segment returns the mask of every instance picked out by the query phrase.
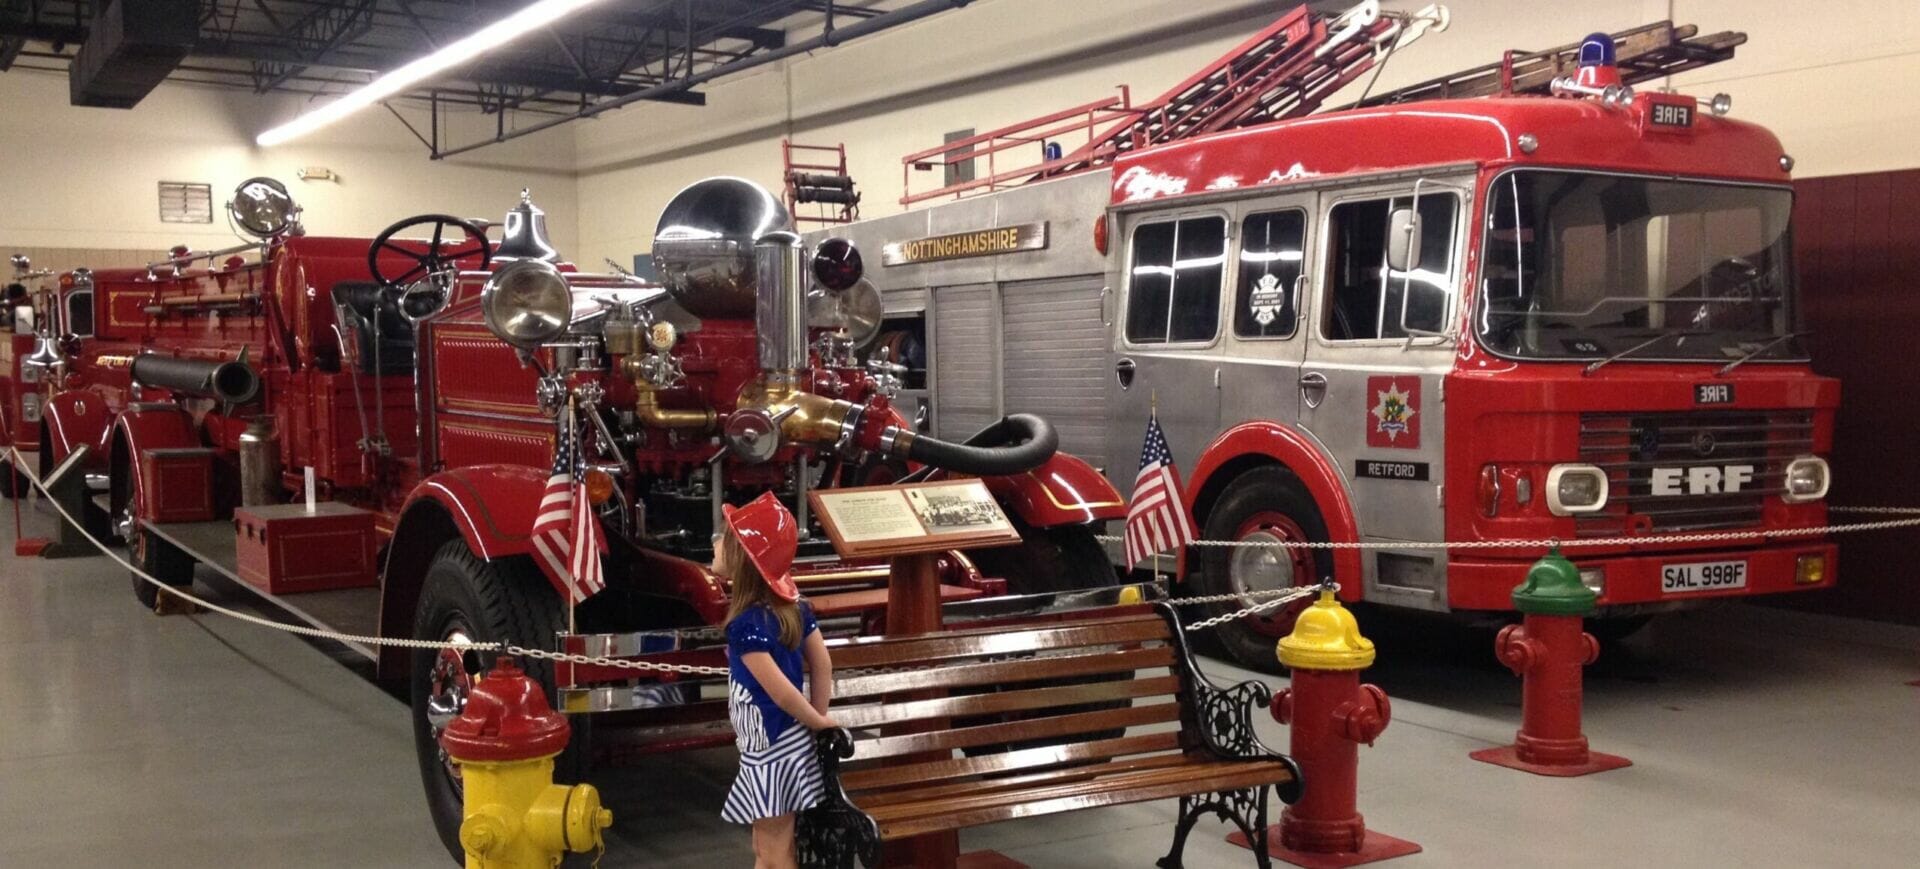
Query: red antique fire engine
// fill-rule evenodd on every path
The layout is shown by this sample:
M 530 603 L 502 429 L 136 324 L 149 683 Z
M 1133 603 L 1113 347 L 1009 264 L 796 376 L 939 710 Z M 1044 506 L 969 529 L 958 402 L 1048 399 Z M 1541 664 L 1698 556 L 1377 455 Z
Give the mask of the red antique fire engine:
M 944 600 L 1089 588 L 1088 600 L 1116 593 L 1092 529 L 1121 512 L 1119 497 L 1091 466 L 1062 452 L 1045 420 L 1015 413 L 962 444 L 923 435 L 891 408 L 894 368 L 855 360 L 880 319 L 856 249 L 842 241 L 803 248 L 780 201 L 754 183 L 721 177 L 687 187 L 664 212 L 653 250 L 664 287 L 621 274 L 577 273 L 546 240 L 543 213 L 523 197 L 495 244 L 480 225 L 444 214 L 407 218 L 370 241 L 305 236 L 285 187 L 264 178 L 244 183 L 229 208 L 257 243 L 201 255 L 183 251 L 144 270 L 95 272 L 92 335 L 53 342 L 39 466 L 78 461 L 107 482 L 95 501 L 145 571 L 186 586 L 198 561 L 289 618 L 351 635 L 509 642 L 536 648 L 716 664 L 728 590 L 704 569 L 720 508 L 774 490 L 805 520 L 807 490 L 897 472 L 981 475 L 1028 541 L 1010 550 L 951 553 L 941 561 Z M 729 739 L 723 702 L 699 702 L 697 686 L 634 679 L 634 671 L 539 664 L 530 665 L 569 713 L 616 713 L 592 730 L 582 718 L 563 768 L 579 773 L 592 738 L 601 755 L 722 744 Z M 409 679 L 421 767 L 435 821 L 456 857 L 460 783 L 435 738 L 458 711 L 481 662 L 474 656 L 349 645 L 388 678 Z M 608 537 L 607 589 L 570 608 L 555 563 L 531 529 L 561 439 L 578 445 L 586 486 Z M 796 575 L 826 625 L 857 631 L 885 607 L 885 564 L 842 563 L 817 531 L 803 541 Z M 136 577 L 134 591 L 151 607 L 159 592 Z
M 1504 61 L 1320 113 L 1320 103 L 1416 36 L 1447 23 L 1444 8 L 1390 14 L 1371 1 L 1335 17 L 1300 7 L 1155 101 L 1104 100 L 904 157 L 906 173 L 963 163 L 976 170 L 903 200 L 926 207 L 831 230 L 884 255 L 876 272 L 896 360 L 935 350 L 911 375 L 936 433 L 960 431 L 1016 400 L 1051 399 L 1065 447 L 1096 462 L 1125 490 L 1134 475 L 1146 422 L 1155 414 L 1171 443 L 1202 538 L 1242 542 L 1365 541 L 1378 549 L 1191 548 L 1177 566 L 1192 594 L 1238 594 L 1335 578 L 1345 599 L 1466 614 L 1502 612 L 1539 547 L 1433 549 L 1420 543 L 1638 537 L 1822 526 L 1837 382 L 1813 374 L 1798 329 L 1790 228 L 1792 162 L 1772 133 L 1728 116 L 1729 100 L 1633 89 L 1634 84 L 1728 58 L 1745 37 L 1660 23 Z M 1777 542 L 1709 537 L 1570 549 L 1601 602 L 1597 631 L 1630 631 L 1650 615 L 1716 598 L 1813 589 L 1834 583 L 1834 545 L 1817 535 Z M 1221 634 L 1243 664 L 1272 667 L 1274 640 L 1292 621 L 1288 615 L 1239 620 Z

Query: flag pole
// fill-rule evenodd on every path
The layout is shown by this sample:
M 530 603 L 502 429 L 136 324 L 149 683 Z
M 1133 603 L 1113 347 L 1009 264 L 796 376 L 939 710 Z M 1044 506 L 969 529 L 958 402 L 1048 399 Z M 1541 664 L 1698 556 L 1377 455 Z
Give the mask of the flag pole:
M 573 435 L 575 426 L 575 397 L 570 393 L 563 422 L 564 427 L 563 438 Z M 577 634 L 575 593 L 566 594 L 567 601 L 568 631 L 569 636 Z M 577 464 L 581 457 L 578 441 L 573 441 L 576 453 L 572 458 Z M 584 481 L 575 478 L 572 485 L 584 485 Z M 575 517 L 574 522 L 587 521 L 587 517 Z M 569 474 L 574 471 L 570 467 Z M 577 576 L 573 581 L 578 582 Z
M 1157 551 L 1152 555 L 1150 571 L 1151 582 L 1157 586 L 1160 581 L 1160 564 L 1161 552 Z M 1157 421 L 1157 388 L 1150 390 L 1150 426 Z M 1171 581 L 1168 585 L 1169 598 L 1171 596 Z

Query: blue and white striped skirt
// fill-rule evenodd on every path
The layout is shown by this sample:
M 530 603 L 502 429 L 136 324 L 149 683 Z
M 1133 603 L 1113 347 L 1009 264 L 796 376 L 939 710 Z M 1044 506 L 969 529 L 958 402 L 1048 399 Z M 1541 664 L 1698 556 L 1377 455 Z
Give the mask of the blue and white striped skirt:
M 812 731 L 795 722 L 764 751 L 742 751 L 739 773 L 723 808 L 722 819 L 729 822 L 749 824 L 756 820 L 797 812 L 813 807 L 824 797 L 823 777 L 814 750 Z

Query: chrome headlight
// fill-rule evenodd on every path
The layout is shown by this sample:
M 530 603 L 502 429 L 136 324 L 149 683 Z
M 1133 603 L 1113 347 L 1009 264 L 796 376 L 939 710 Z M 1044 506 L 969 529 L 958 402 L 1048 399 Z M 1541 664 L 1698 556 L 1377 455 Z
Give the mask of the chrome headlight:
M 1827 494 L 1830 482 L 1829 465 L 1823 458 L 1806 456 L 1795 459 L 1788 464 L 1785 473 L 1785 490 L 1782 498 L 1789 503 L 1801 503 L 1822 499 Z
M 570 324 L 572 309 L 571 291 L 564 277 L 555 266 L 542 260 L 526 259 L 508 263 L 493 274 L 483 288 L 481 302 L 484 320 L 490 331 L 502 340 L 522 350 L 532 350 L 562 335 Z
M 228 207 L 230 217 L 238 227 L 257 238 L 268 239 L 286 232 L 298 221 L 299 209 L 285 186 L 274 178 L 256 177 L 241 183 L 236 189 Z
M 1589 464 L 1558 464 L 1549 469 L 1546 485 L 1546 498 L 1550 511 L 1556 516 L 1568 516 L 1597 512 L 1605 507 L 1609 493 L 1609 480 L 1604 470 Z

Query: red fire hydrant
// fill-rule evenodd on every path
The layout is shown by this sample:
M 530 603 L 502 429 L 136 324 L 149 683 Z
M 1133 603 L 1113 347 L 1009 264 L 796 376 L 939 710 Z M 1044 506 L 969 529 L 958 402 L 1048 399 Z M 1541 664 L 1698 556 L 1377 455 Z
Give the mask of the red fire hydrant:
M 1582 732 L 1583 667 L 1598 659 L 1599 647 L 1594 637 L 1583 631 L 1583 619 L 1593 611 L 1598 595 L 1580 582 L 1577 568 L 1555 549 L 1535 564 L 1511 596 L 1516 608 L 1524 614 L 1523 624 L 1502 629 L 1495 644 L 1498 658 L 1523 679 L 1522 724 L 1513 745 L 1471 752 L 1471 758 L 1542 775 L 1571 777 L 1628 766 L 1627 758 L 1590 751 L 1588 741 Z
M 1268 854 L 1287 862 L 1308 867 L 1344 867 L 1383 860 L 1421 851 L 1415 843 L 1367 830 L 1357 807 L 1358 746 L 1373 743 L 1390 722 L 1390 703 L 1381 688 L 1359 682 L 1359 672 L 1374 663 L 1374 643 L 1362 636 L 1353 615 L 1341 605 L 1331 590 L 1325 590 L 1316 602 L 1299 615 L 1292 633 L 1278 642 L 1278 659 L 1292 671 L 1291 686 L 1275 696 L 1270 710 L 1276 721 L 1290 726 L 1290 754 L 1299 766 L 1305 787 L 1299 799 L 1283 811 L 1281 822 L 1268 829 Z M 1244 836 L 1232 840 L 1245 846 Z
M 551 783 L 555 757 L 566 747 L 571 735 L 567 719 L 551 710 L 541 686 L 519 669 L 513 658 L 504 656 L 474 685 L 460 716 L 447 725 L 439 741 L 461 772 L 464 806 L 459 838 L 466 853 L 468 869 L 548 869 L 559 864 L 567 851 L 586 853 L 604 849 L 603 831 L 612 823 L 611 813 L 602 808 L 597 790 L 587 783 L 568 786 Z

